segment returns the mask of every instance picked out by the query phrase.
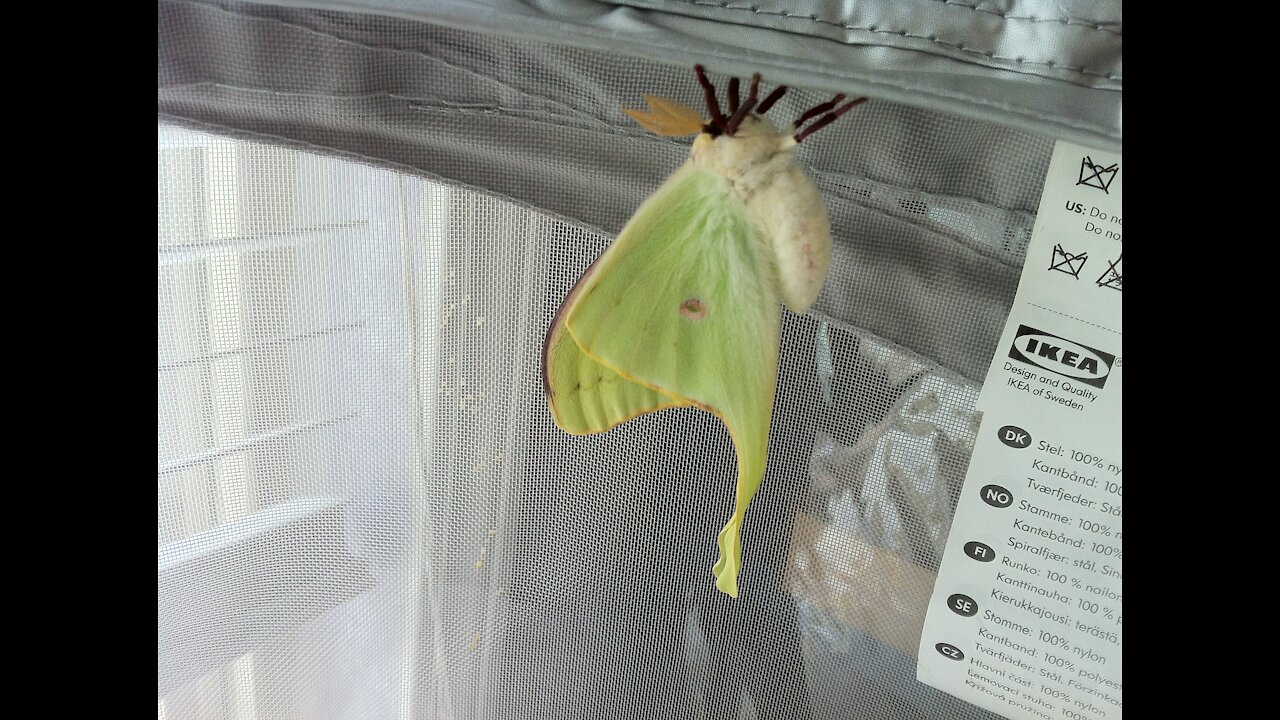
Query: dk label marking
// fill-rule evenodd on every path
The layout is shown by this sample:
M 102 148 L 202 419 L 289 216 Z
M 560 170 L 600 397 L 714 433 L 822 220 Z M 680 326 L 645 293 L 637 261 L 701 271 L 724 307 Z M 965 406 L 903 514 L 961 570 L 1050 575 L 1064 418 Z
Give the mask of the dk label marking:
M 1009 352 L 1009 357 L 1020 362 L 1100 388 L 1104 387 L 1106 379 L 1115 360 L 1115 356 L 1025 325 L 1020 325 Z

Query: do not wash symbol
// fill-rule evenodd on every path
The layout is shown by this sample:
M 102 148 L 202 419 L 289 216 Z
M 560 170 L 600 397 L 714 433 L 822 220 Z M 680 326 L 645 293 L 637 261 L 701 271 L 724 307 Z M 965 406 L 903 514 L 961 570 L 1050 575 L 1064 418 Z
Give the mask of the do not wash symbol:
M 1121 266 L 1122 254 L 1114 261 L 1108 261 L 1108 266 L 1106 270 L 1096 281 L 1097 286 L 1112 289 L 1118 291 L 1122 291 L 1122 273 Z
M 1119 168 L 1117 163 L 1106 166 L 1093 162 L 1090 156 L 1084 156 L 1081 161 L 1079 176 L 1076 185 L 1082 185 L 1101 190 L 1109 195 L 1109 187 L 1116 176 Z
M 1076 254 L 1064 250 L 1061 244 L 1055 244 L 1052 251 L 1052 261 L 1049 270 L 1064 273 L 1079 280 L 1079 274 L 1088 259 L 1087 251 Z

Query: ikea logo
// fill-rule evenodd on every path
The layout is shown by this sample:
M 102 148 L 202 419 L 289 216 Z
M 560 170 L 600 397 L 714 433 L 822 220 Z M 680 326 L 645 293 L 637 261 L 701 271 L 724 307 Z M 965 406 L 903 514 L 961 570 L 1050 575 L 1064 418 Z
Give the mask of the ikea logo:
M 1010 358 L 1056 374 L 1075 379 L 1098 388 L 1102 388 L 1114 362 L 1115 356 L 1024 325 L 1020 325 L 1009 352 Z

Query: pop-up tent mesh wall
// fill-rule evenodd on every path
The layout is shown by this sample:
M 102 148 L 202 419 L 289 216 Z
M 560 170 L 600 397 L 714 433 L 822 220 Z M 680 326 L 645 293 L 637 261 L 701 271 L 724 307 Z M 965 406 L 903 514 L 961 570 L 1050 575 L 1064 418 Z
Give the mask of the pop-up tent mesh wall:
M 1014 295 L 1055 139 L 1120 148 L 1121 23 L 1119 2 L 586 2 L 221 2 L 161 0 L 159 17 L 158 426 L 158 699 L 161 718 L 987 718 L 996 716 L 915 680 L 921 627 L 980 419 L 974 404 Z M 745 518 L 739 598 L 714 588 L 717 533 L 732 512 L 737 459 L 725 425 L 699 408 L 661 410 L 596 436 L 570 437 L 551 422 L 540 374 L 542 341 L 561 300 L 637 207 L 688 155 L 689 141 L 651 135 L 622 112 L 654 94 L 704 108 L 693 64 L 702 63 L 718 87 L 734 74 L 792 87 L 771 115 L 787 119 L 839 92 L 871 99 L 805 141 L 796 155 L 828 204 L 835 247 L 825 290 L 805 315 L 783 311 L 780 366 L 766 477 Z

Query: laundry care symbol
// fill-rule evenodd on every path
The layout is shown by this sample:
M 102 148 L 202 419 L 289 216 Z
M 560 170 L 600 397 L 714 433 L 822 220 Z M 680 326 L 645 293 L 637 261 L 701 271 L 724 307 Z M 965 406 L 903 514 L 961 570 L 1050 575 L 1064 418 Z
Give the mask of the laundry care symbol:
M 1052 262 L 1048 269 L 1064 273 L 1078 279 L 1080 272 L 1087 260 L 1087 253 L 1073 254 L 1065 251 L 1060 244 L 1054 244 Z
M 1108 261 L 1108 266 L 1106 270 L 1096 281 L 1097 286 L 1110 288 L 1118 291 L 1122 291 L 1122 270 L 1121 266 L 1122 254 L 1113 261 Z
M 1076 185 L 1083 185 L 1101 190 L 1108 194 L 1110 185 L 1118 172 L 1118 162 L 1105 167 L 1094 163 L 1090 156 L 1083 156 L 1081 163 L 1079 178 Z

